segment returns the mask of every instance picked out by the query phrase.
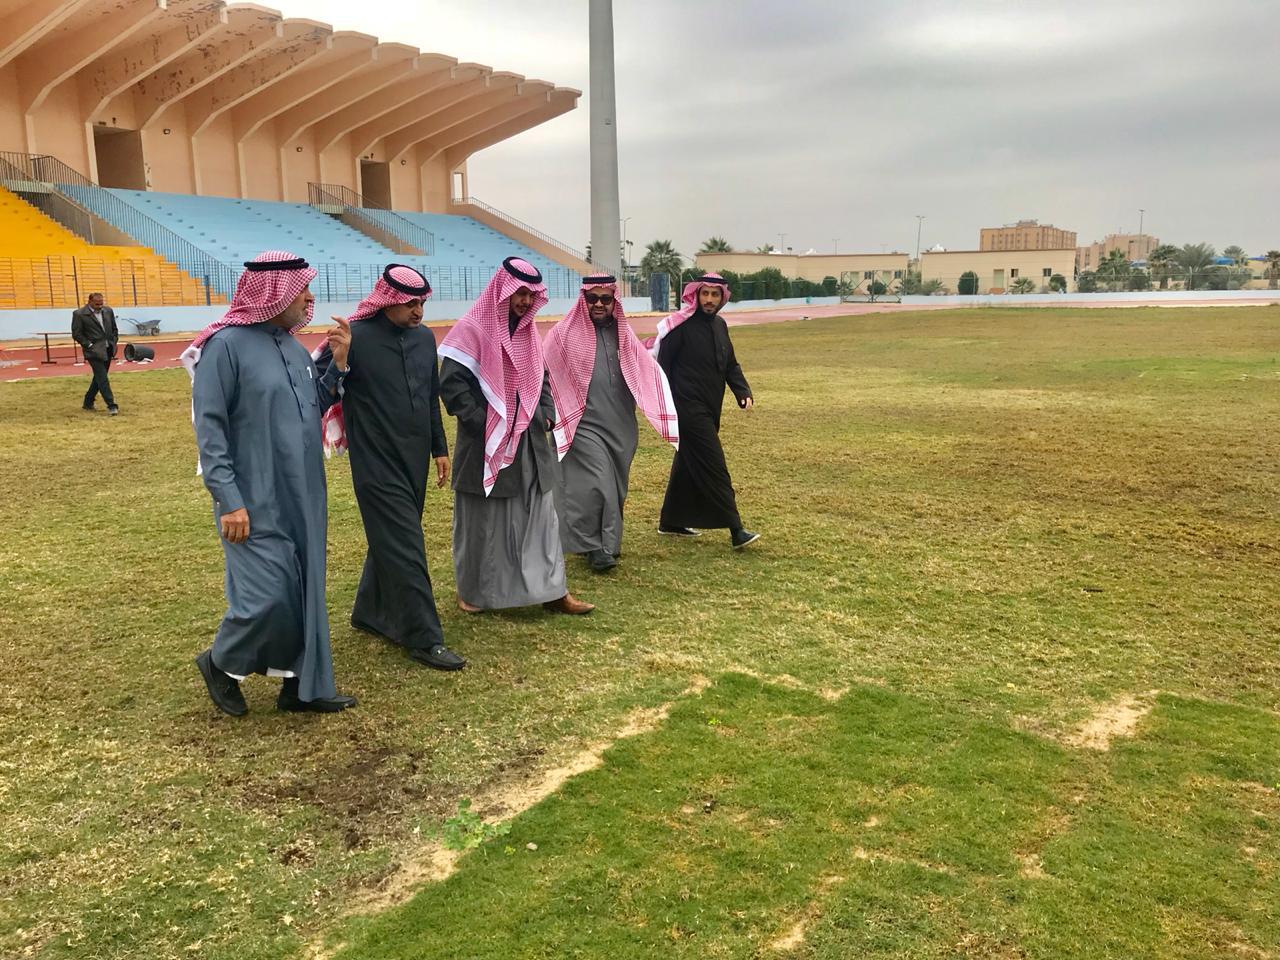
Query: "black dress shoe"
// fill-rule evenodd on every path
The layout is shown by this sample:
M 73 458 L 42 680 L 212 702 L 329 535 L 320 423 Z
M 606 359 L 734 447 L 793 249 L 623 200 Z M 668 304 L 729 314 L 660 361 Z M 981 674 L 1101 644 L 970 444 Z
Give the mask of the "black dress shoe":
M 82 404 L 82 410 L 89 412 L 96 412 L 96 405 L 91 403 Z
M 658 530 L 659 534 L 691 538 L 702 535 L 697 531 L 687 527 L 667 526 L 659 525 Z
M 277 701 L 277 709 L 286 712 L 303 712 L 336 713 L 356 706 L 358 702 L 354 696 L 337 695 L 331 698 L 319 698 L 312 700 L 303 700 L 298 696 L 299 682 L 297 677 L 284 679 Z
M 243 716 L 249 711 L 237 681 L 214 665 L 210 647 L 195 658 L 195 662 L 206 683 L 209 695 L 214 704 L 225 713 L 234 716 Z
M 596 550 L 591 552 L 587 556 L 587 561 L 591 569 L 598 573 L 606 572 L 614 568 L 617 564 L 616 558 L 608 552 L 603 550 Z
M 427 649 L 413 648 L 408 651 L 410 658 L 431 668 L 446 671 L 455 671 L 463 669 L 467 664 L 466 660 L 442 644 L 436 644 Z
M 746 530 L 741 527 L 731 531 L 731 543 L 733 550 L 741 549 L 756 541 L 760 538 L 760 534 Z

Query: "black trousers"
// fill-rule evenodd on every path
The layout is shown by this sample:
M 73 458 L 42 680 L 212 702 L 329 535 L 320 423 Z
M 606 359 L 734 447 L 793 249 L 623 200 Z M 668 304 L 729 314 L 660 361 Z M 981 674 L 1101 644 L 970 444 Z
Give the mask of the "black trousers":
M 108 408 L 116 405 L 107 374 L 112 360 L 103 360 L 87 357 L 86 359 L 93 372 L 93 377 L 89 388 L 84 397 L 84 406 L 89 407 L 93 405 L 100 392 Z

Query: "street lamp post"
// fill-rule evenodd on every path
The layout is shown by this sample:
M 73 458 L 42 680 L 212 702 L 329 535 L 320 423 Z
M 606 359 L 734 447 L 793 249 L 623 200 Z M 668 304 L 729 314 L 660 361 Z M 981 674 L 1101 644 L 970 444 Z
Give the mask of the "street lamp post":
M 780 233 L 780 243 L 778 253 L 785 253 L 785 233 Z
M 1139 208 L 1140 218 L 1139 232 L 1138 239 L 1141 256 L 1145 260 L 1147 256 L 1145 252 L 1140 250 L 1143 245 L 1143 230 L 1145 210 L 1144 208 Z
M 833 255 L 838 254 L 838 246 L 839 238 L 833 238 Z
M 628 277 L 628 243 L 626 238 L 627 224 L 632 217 L 629 217 L 620 219 L 621 231 L 621 238 L 620 257 L 622 264 L 622 275 L 619 279 L 621 283 L 626 284 Z M 629 290 L 629 287 L 624 287 Z
M 926 217 L 925 215 L 915 215 L 918 222 L 917 229 L 916 259 L 918 271 L 920 268 L 920 249 L 922 224 Z

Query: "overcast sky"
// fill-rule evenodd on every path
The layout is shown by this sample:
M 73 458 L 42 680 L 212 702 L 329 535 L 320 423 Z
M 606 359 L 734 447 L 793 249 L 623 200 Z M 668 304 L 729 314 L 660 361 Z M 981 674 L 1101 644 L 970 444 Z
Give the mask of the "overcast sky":
M 1146 208 L 1144 229 L 1167 242 L 1239 243 L 1252 255 L 1280 245 L 1280 3 L 1272 0 L 1121 2 L 1094 0 L 919 0 L 789 0 L 614 0 L 621 211 L 638 255 L 650 239 L 670 239 L 688 256 L 711 234 L 723 235 L 739 250 L 784 241 L 796 251 L 915 251 L 917 214 L 924 214 L 923 247 L 977 248 L 979 228 L 1030 218 L 1077 231 L 1081 244 L 1139 227 L 1139 208 Z M 589 227 L 587 0 L 463 0 L 452 2 L 286 0 L 282 11 L 583 90 L 578 109 L 474 156 L 469 163 L 471 193 L 574 246 L 586 245 Z

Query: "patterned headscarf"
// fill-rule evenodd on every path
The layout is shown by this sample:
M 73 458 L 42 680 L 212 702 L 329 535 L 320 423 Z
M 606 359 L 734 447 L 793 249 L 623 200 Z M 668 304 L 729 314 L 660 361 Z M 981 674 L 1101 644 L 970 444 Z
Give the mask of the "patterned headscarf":
M 558 456 L 562 459 L 571 447 L 578 426 L 584 414 L 596 356 L 596 334 L 585 297 L 588 290 L 601 289 L 613 294 L 612 312 L 617 330 L 619 364 L 625 382 L 632 396 L 651 424 L 665 440 L 678 447 L 679 435 L 676 408 L 665 373 L 646 351 L 626 319 L 618 294 L 617 281 L 613 276 L 598 275 L 583 278 L 579 298 L 569 313 L 549 331 L 543 343 L 543 351 L 557 413 L 555 432 Z
M 654 359 L 658 356 L 660 344 L 665 337 L 699 310 L 698 295 L 703 287 L 714 285 L 721 287 L 723 296 L 721 310 L 730 300 L 730 291 L 727 281 L 717 273 L 708 273 L 686 284 L 682 292 L 682 307 L 658 323 L 656 335 L 648 346 Z
M 440 345 L 439 356 L 459 362 L 475 376 L 489 405 L 484 436 L 484 466 L 482 482 L 486 497 L 491 492 L 500 471 L 514 461 L 519 442 L 534 415 L 540 399 L 544 372 L 543 352 L 534 325 L 534 316 L 549 300 L 540 272 L 524 259 L 507 257 L 478 299 L 449 332 Z M 531 308 L 520 320 L 513 335 L 509 330 L 509 300 L 522 287 L 535 294 Z
M 317 276 L 305 259 L 284 251 L 266 251 L 244 264 L 246 269 L 239 279 L 229 310 L 222 318 L 206 326 L 182 355 L 182 362 L 192 374 L 202 346 L 216 332 L 228 326 L 251 325 L 268 321 L 280 315 Z M 308 303 L 305 319 L 290 329 L 291 335 L 312 321 L 315 303 Z M 187 356 L 193 350 L 196 354 L 188 366 Z
M 426 278 L 414 268 L 398 264 L 392 264 L 387 266 L 371 292 L 347 319 L 352 323 L 375 316 L 385 308 L 418 300 L 427 300 L 431 294 L 431 287 Z M 326 456 L 342 455 L 349 449 L 341 398 L 327 409 L 322 419 L 322 436 Z M 313 360 L 318 360 L 325 350 L 326 344 L 321 343 L 312 354 Z
M 225 327 L 251 325 L 266 322 L 282 314 L 316 277 L 316 271 L 310 267 L 306 260 L 286 251 L 266 251 L 244 264 L 246 270 L 239 278 L 230 308 L 223 317 L 205 327 L 178 358 L 192 380 L 205 343 L 216 333 Z M 310 323 L 314 313 L 314 302 L 308 302 L 304 319 L 289 330 L 291 334 Z M 197 475 L 201 474 L 201 465 L 197 461 Z M 191 416 L 194 424 L 194 405 Z

